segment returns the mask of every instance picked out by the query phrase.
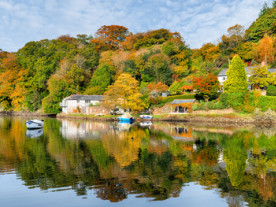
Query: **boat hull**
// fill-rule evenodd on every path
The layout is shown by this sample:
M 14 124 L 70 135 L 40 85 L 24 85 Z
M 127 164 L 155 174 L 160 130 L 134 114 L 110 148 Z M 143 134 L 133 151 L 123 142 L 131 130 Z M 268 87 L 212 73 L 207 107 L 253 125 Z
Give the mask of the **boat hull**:
M 152 116 L 150 115 L 140 115 L 140 118 L 146 120 L 151 120 L 152 118 Z
M 27 121 L 26 123 L 26 127 L 29 129 L 38 129 L 43 128 L 44 124 L 44 122 L 42 121 Z
M 121 122 L 129 123 L 134 122 L 135 119 L 131 117 L 132 118 L 126 118 L 120 117 L 117 119 Z

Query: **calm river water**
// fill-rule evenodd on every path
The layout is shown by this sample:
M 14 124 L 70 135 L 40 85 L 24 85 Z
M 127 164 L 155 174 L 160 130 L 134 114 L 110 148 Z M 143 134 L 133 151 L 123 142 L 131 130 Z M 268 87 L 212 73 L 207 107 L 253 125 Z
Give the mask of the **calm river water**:
M 103 206 L 167 206 L 232 206 L 276 206 L 276 129 L 260 127 L 215 127 L 196 125 L 161 123 L 134 125 L 99 122 L 49 119 L 45 120 L 44 130 L 26 131 L 25 118 L 14 118 L 0 117 L 0 206 L 7 207 L 15 207 L 20 206 L 37 207 L 56 206 L 60 207 Z

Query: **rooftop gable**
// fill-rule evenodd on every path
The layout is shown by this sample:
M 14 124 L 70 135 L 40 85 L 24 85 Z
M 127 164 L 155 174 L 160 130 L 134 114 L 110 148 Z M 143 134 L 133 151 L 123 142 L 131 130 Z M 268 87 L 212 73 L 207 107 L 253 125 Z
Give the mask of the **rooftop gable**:
M 174 101 L 170 104 L 175 104 L 188 103 L 194 103 L 195 101 L 195 99 L 177 99 L 173 100 Z
M 69 100 L 80 100 L 95 101 L 101 101 L 103 99 L 103 95 L 72 95 L 64 99 Z

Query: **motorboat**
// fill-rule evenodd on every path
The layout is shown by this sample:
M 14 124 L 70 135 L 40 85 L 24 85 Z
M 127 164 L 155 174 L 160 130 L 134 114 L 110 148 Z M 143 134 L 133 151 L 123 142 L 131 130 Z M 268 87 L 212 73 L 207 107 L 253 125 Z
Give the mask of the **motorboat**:
M 36 138 L 42 136 L 44 132 L 43 128 L 38 128 L 40 129 L 30 129 L 29 131 L 29 128 L 26 132 L 26 135 L 31 138 Z
M 122 116 L 118 117 L 118 119 L 120 122 L 129 123 L 133 123 L 135 120 L 134 116 L 133 118 L 128 112 L 126 114 L 125 112 Z
M 150 115 L 141 115 L 139 116 L 141 119 L 150 120 L 153 118 L 151 115 Z
M 43 128 L 44 124 L 44 120 L 28 120 L 30 121 L 26 121 L 26 125 L 28 129 L 36 129 Z

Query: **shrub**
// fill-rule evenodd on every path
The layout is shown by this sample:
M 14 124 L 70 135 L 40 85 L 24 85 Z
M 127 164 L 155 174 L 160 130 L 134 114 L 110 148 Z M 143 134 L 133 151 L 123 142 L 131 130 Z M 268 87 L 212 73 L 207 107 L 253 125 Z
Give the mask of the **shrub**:
M 207 111 L 210 110 L 223 109 L 225 108 L 222 103 L 217 101 L 205 102 L 201 101 L 200 103 L 196 104 L 193 105 L 193 111 L 199 110 L 203 110 Z
M 260 108 L 261 111 L 266 111 L 270 108 L 271 110 L 276 111 L 276 97 L 274 96 L 261 96 L 258 100 L 256 104 L 257 109 L 258 108 Z
M 242 111 L 244 102 L 245 93 L 237 92 L 239 93 L 225 93 L 221 94 L 219 98 L 225 108 L 227 108 L 231 107 L 236 110 L 241 111 Z
M 273 110 L 269 109 L 267 111 L 263 112 L 261 112 L 257 107 L 254 113 L 254 118 L 257 122 L 261 122 L 266 121 L 264 122 L 269 122 L 271 123 L 275 118 L 275 112 Z
M 267 96 L 276 96 L 276 87 L 272 85 L 270 85 L 269 87 L 268 85 L 267 92 Z

